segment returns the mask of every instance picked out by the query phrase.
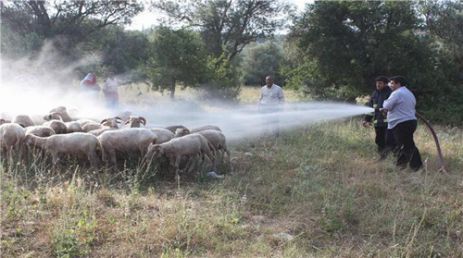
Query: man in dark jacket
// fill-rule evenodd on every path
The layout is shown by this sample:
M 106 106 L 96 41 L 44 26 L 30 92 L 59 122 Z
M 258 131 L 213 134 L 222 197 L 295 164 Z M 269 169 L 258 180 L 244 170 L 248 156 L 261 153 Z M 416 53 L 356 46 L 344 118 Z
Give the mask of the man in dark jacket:
M 383 113 L 378 110 L 383 107 L 383 102 L 391 95 L 391 90 L 388 86 L 388 78 L 384 76 L 380 76 L 375 79 L 376 86 L 376 90 L 372 94 L 370 100 L 367 105 L 375 109 L 374 114 L 365 116 L 363 123 L 363 126 L 368 127 L 372 124 L 374 125 L 376 137 L 375 138 L 375 142 L 377 145 L 377 149 L 380 156 L 380 160 L 385 159 L 390 151 L 394 150 L 396 144 L 394 138 L 392 131 L 387 129 L 388 125 L 387 122 L 386 117 Z

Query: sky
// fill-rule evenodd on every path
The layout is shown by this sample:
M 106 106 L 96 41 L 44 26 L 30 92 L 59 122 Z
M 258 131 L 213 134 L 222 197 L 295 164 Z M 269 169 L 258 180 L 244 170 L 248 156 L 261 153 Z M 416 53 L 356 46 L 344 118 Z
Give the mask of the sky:
M 127 29 L 132 30 L 141 30 L 149 28 L 154 25 L 160 24 L 159 23 L 159 19 L 162 19 L 163 16 L 158 12 L 154 12 L 147 9 L 150 9 L 146 7 L 144 11 L 136 16 L 132 19 L 132 23 L 130 25 L 126 26 Z M 299 12 L 303 11 L 305 4 L 308 3 L 313 2 L 313 0 L 288 0 L 285 2 L 293 4 L 297 7 L 298 12 Z

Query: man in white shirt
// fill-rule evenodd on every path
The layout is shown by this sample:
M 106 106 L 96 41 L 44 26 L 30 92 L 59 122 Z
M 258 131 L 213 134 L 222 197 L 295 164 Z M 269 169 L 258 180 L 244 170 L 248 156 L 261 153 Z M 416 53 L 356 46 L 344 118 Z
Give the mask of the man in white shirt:
M 404 78 L 400 76 L 395 76 L 390 79 L 390 87 L 392 92 L 388 99 L 384 101 L 382 111 L 387 113 L 388 129 L 392 130 L 398 147 L 400 148 L 397 162 L 397 166 L 406 169 L 408 162 L 412 170 L 416 171 L 422 167 L 422 162 L 420 154 L 414 142 L 413 135 L 417 127 L 416 110 L 415 111 L 416 99 L 412 92 L 405 87 L 406 82 Z
M 269 126 L 267 127 L 273 128 L 273 132 L 277 137 L 279 134 L 279 126 L 278 113 L 275 112 L 281 111 L 284 101 L 284 96 L 283 91 L 281 87 L 273 83 L 273 78 L 269 74 L 266 78 L 266 84 L 261 88 L 261 92 L 259 102 L 259 111 L 268 114 L 270 120 L 265 121 Z M 274 114 L 269 114 L 267 113 L 276 113 Z
M 274 107 L 278 109 L 284 101 L 284 96 L 283 91 L 281 87 L 273 83 L 273 79 L 271 76 L 267 76 L 266 79 L 266 85 L 264 85 L 261 89 L 261 96 L 260 94 L 259 104 L 263 107 Z

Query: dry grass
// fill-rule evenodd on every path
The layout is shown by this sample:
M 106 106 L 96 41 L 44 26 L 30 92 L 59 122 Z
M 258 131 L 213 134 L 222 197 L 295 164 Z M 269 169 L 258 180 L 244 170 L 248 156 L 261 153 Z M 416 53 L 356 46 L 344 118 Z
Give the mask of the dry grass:
M 258 139 L 232 146 L 232 170 L 223 181 L 194 180 L 178 185 L 172 181 L 156 178 L 145 184 L 137 180 L 136 169 L 129 169 L 125 175 L 117 177 L 105 171 L 93 171 L 72 167 L 53 172 L 37 167 L 27 168 L 20 164 L 1 170 L 1 249 L 2 257 L 207 257 L 363 257 L 368 256 L 391 257 L 463 257 L 463 147 L 463 133 L 462 129 L 441 127 L 437 129 L 448 164 L 449 174 L 437 174 L 436 151 L 429 133 L 420 125 L 416 135 L 416 141 L 427 166 L 422 172 L 399 171 L 394 167 L 392 158 L 380 163 L 373 162 L 376 158 L 373 131 L 360 127 L 357 119 L 333 122 L 287 132 L 277 139 Z M 256 91 L 252 89 L 246 92 L 248 99 L 253 99 Z

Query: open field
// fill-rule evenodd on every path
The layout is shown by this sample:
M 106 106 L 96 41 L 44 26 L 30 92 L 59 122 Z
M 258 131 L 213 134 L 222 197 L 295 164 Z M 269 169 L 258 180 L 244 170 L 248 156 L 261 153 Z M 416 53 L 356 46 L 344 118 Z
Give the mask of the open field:
M 1 253 L 3 257 L 237 257 L 361 257 L 367 256 L 390 257 L 463 257 L 463 130 L 458 128 L 437 127 L 450 174 L 437 173 L 437 155 L 431 136 L 420 123 L 415 138 L 426 165 L 421 172 L 399 171 L 394 167 L 392 157 L 380 163 L 375 162 L 376 157 L 373 130 L 362 128 L 356 118 L 287 131 L 277 139 L 265 138 L 248 140 L 232 145 L 232 169 L 221 182 L 202 178 L 178 183 L 169 180 L 147 176 L 135 168 L 128 168 L 116 175 L 105 171 L 94 171 L 71 166 L 58 171 L 48 171 L 38 162 L 27 168 L 19 163 L 1 170 Z M 241 97 L 242 102 L 250 103 L 258 91 L 247 88 Z M 297 100 L 297 94 L 288 94 L 288 99 Z

